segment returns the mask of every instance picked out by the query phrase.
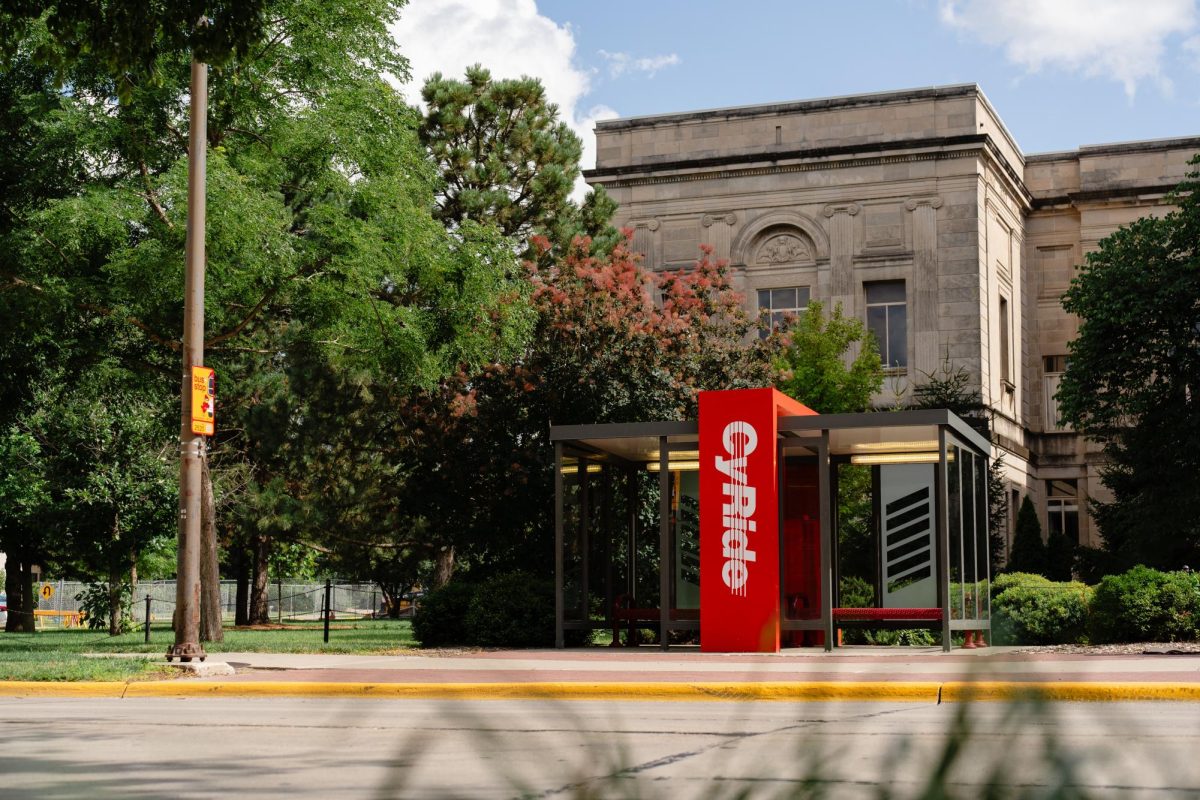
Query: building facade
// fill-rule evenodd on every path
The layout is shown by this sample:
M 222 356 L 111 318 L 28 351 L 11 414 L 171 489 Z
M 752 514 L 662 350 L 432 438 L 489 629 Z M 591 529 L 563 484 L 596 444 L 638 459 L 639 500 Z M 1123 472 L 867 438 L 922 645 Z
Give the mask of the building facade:
M 876 403 L 882 407 L 910 401 L 913 385 L 944 370 L 964 369 L 993 413 L 993 457 L 1004 456 L 1012 517 L 1022 496 L 1032 496 L 1045 530 L 1061 529 L 1082 544 L 1100 544 L 1086 511 L 1088 498 L 1104 496 L 1098 473 L 1101 460 L 1098 448 L 1058 423 L 1054 398 L 1077 322 L 1061 307 L 1061 296 L 1083 256 L 1117 227 L 1142 216 L 1168 212 L 1165 197 L 1187 174 L 1189 159 L 1200 150 L 1200 137 L 1081 147 L 1077 151 L 1024 155 L 978 86 L 971 84 L 605 121 L 597 124 L 597 167 L 584 175 L 592 185 L 603 185 L 619 205 L 615 224 L 633 229 L 633 245 L 653 271 L 685 268 L 694 263 L 704 243 L 729 263 L 750 312 L 794 313 L 815 299 L 862 319 L 876 333 L 888 376 Z

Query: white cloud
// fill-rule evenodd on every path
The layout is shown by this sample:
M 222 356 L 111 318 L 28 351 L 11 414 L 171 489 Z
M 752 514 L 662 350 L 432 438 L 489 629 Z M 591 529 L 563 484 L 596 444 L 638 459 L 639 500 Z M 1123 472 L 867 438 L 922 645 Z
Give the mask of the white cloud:
M 1090 77 L 1106 77 L 1120 82 L 1131 99 L 1139 83 L 1149 79 L 1168 92 L 1172 86 L 1162 67 L 1168 38 L 1193 32 L 1197 25 L 1196 0 L 941 0 L 941 18 L 945 23 L 971 33 L 989 44 L 1003 47 L 1007 58 L 1033 73 L 1046 67 L 1063 69 Z
M 601 49 L 599 53 L 609 64 L 609 73 L 611 77 L 616 78 L 627 72 L 642 72 L 651 78 L 664 67 L 677 65 L 681 62 L 679 56 L 675 53 L 636 58 L 625 52 L 611 52 Z
M 561 26 L 538 12 L 535 0 L 413 0 L 401 10 L 401 20 L 391 29 L 401 51 L 411 62 L 412 81 L 400 89 L 411 103 L 419 103 L 421 86 L 429 75 L 438 71 L 449 77 L 462 78 L 468 66 L 478 63 L 489 69 L 495 78 L 537 77 L 545 87 L 548 100 L 558 106 L 561 118 L 584 140 L 583 168 L 595 166 L 595 121 L 618 116 L 614 110 L 603 106 L 583 107 L 583 99 L 590 89 L 588 72 L 575 64 L 576 42 L 569 26 Z M 581 178 L 573 194 L 578 201 L 587 189 Z

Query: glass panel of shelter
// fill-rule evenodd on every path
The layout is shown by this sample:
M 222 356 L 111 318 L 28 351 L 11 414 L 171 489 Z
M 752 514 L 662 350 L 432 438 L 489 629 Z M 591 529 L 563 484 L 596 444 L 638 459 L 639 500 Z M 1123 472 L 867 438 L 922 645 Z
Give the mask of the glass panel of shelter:
M 990 619 L 990 544 L 988 532 L 987 458 L 947 436 L 947 484 L 949 551 L 950 557 L 948 581 L 951 620 L 963 623 L 962 628 L 969 629 L 969 622 L 982 622 Z
M 565 451 L 562 465 L 563 517 L 563 569 L 564 621 L 568 629 L 601 628 L 658 632 L 660 624 L 660 504 L 662 483 L 658 458 L 638 462 L 570 448 Z M 699 608 L 699 468 L 695 443 L 669 443 L 667 487 L 669 518 L 669 628 L 698 630 Z M 634 642 L 645 640 L 635 634 Z

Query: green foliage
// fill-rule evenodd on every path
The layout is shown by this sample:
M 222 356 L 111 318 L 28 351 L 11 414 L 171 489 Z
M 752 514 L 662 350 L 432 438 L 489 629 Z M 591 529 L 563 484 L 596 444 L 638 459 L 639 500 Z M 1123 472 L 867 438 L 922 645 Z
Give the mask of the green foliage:
M 79 59 L 94 58 L 119 87 L 127 73 L 139 77 L 156 77 L 162 55 L 193 52 L 200 61 L 222 62 L 236 54 L 243 55 L 260 39 L 264 26 L 265 0 L 245 0 L 222 4 L 216 9 L 207 4 L 123 2 L 113 0 L 76 2 L 36 1 L 8 4 L 0 14 L 0 56 L 11 59 L 35 34 L 37 60 L 66 72 Z M 199 24 L 201 15 L 208 15 L 205 24 Z M 43 27 L 48 36 L 37 36 Z
M 532 319 L 522 295 L 512 243 L 489 224 L 463 223 L 451 233 L 435 215 L 436 171 L 418 140 L 419 117 L 379 75 L 408 73 L 388 28 L 400 3 L 382 0 L 335 6 L 319 0 L 272 0 L 251 48 L 233 48 L 211 71 L 209 109 L 206 356 L 219 375 L 218 435 L 212 442 L 219 531 L 225 551 L 236 562 L 253 538 L 257 571 L 312 572 L 315 529 L 375 546 L 409 530 L 388 492 L 404 478 L 397 453 L 408 443 L 397 410 L 409 393 L 464 365 L 471 369 L 512 354 L 523 341 Z M 31 27 L 0 77 L 0 332 L 0 367 L 14 379 L 0 385 L 0 431 L 44 432 L 37 470 L 49 469 L 70 440 L 84 444 L 60 498 L 78 503 L 76 534 L 45 546 L 31 521 L 0 518 L 0 550 L 24 549 L 19 563 L 67 560 L 107 581 L 108 555 L 124 549 L 124 570 L 137 558 L 127 534 L 102 547 L 99 530 L 162 446 L 124 412 L 125 405 L 161 425 L 168 444 L 176 417 L 186 198 L 188 59 L 148 11 L 144 35 L 153 39 L 153 77 L 115 82 L 105 53 L 89 51 L 56 64 L 66 75 L 52 73 L 32 54 L 46 38 Z M 124 482 L 110 469 L 87 468 L 128 457 L 136 466 Z M 40 423 L 51 407 L 71 412 L 64 432 Z M 71 510 L 51 497 L 36 504 L 40 516 Z M 72 387 L 77 375 L 96 373 L 86 393 Z M 88 415 L 102 434 L 99 444 L 86 441 Z M 0 466 L 0 475 L 17 475 L 17 455 Z M 149 493 L 145 514 L 160 508 L 157 492 Z M 57 77 L 72 85 L 70 94 L 56 89 Z M 138 525 L 129 529 L 157 533 L 160 525 Z M 384 449 L 363 448 L 362 441 L 386 442 Z
M 940 640 L 940 634 L 927 629 L 867 629 L 863 631 L 865 643 L 877 646 L 896 646 L 929 647 L 938 644 Z
M 1063 532 L 1051 530 L 1047 538 L 1045 553 L 1046 559 L 1047 577 L 1055 581 L 1067 581 L 1071 580 L 1074 569 L 1077 547 Z
M 839 606 L 846 608 L 869 608 L 874 606 L 875 600 L 874 586 L 865 579 L 855 576 L 842 576 L 839 583 Z
M 1018 512 L 1014 535 L 1012 551 L 1008 561 L 1008 569 L 1015 572 L 1045 575 L 1048 570 L 1046 548 L 1042 538 L 1041 527 L 1032 500 L 1026 495 Z
M 1040 587 L 1049 586 L 1053 583 L 1043 575 L 1031 573 L 1012 571 L 1007 571 L 991 579 L 991 594 L 993 598 L 1004 591 L 1017 586 L 1027 586 Z
M 496 571 L 522 568 L 549 572 L 553 522 L 553 449 L 545 436 L 550 424 L 621 422 L 694 418 L 699 390 L 768 385 L 770 373 L 762 342 L 744 343 L 755 327 L 742 308 L 740 295 L 733 291 L 727 266 L 712 261 L 707 250 L 692 270 L 657 277 L 643 269 L 625 241 L 608 256 L 594 256 L 578 247 L 546 268 L 530 267 L 531 302 L 537 316 L 533 332 L 520 356 L 472 373 L 466 371 L 409 404 L 404 432 L 418 461 L 410 466 L 400 506 L 428 520 L 429 529 L 462 558 L 480 560 Z M 664 297 L 660 307 L 649 299 L 655 289 Z
M 1200 172 L 1192 171 L 1171 198 L 1178 208 L 1163 216 L 1147 216 L 1118 229 L 1090 253 L 1063 298 L 1063 308 L 1081 319 L 1077 338 L 1070 344 L 1070 360 L 1057 395 L 1062 419 L 1103 446 L 1107 462 L 1100 477 L 1113 496 L 1112 502 L 1093 502 L 1091 509 L 1115 564 L 1124 568 L 1141 563 L 1165 569 L 1200 563 L 1200 498 L 1191 481 L 1179 477 L 1200 475 L 1200 410 L 1196 402 L 1196 377 L 1200 372 L 1200 247 Z
M 419 603 L 412 624 L 413 635 L 423 647 L 437 647 L 466 645 L 473 642 L 472 632 L 468 625 L 468 615 L 477 594 L 476 585 L 462 581 L 451 581 L 442 587 L 426 593 Z
M 470 605 L 466 621 L 473 645 L 507 647 L 552 647 L 555 642 L 554 589 L 552 581 L 523 572 L 512 572 L 498 575 L 480 584 Z
M 1162 572 L 1139 564 L 1123 574 L 1105 576 L 1095 590 L 1088 627 L 1093 642 L 1192 641 L 1200 637 L 1200 574 L 1193 572 Z
M 132 612 L 132 593 L 130 585 L 126 583 L 118 584 L 116 593 L 110 590 L 109 584 L 101 583 L 93 583 L 86 586 L 84 590 L 75 596 L 75 600 L 80 604 L 80 610 L 86 613 L 86 624 L 90 630 L 108 630 L 112 636 L 127 633 L 134 629 L 134 622 Z M 114 600 L 118 603 L 117 629 L 114 633 L 110 626 L 110 617 Z
M 882 389 L 883 371 L 877 348 L 861 320 L 843 315 L 841 304 L 837 304 L 827 318 L 822 303 L 814 301 L 781 333 L 782 343 L 772 360 L 772 365 L 778 374 L 775 383 L 779 390 L 822 414 L 861 412 L 869 407 L 872 395 Z M 857 353 L 847 365 L 847 355 L 856 349 Z
M 420 129 L 421 141 L 428 148 L 442 180 L 438 205 L 438 218 L 454 228 L 468 220 L 492 224 L 523 247 L 535 235 L 546 237 L 561 255 L 566 253 L 575 235 L 592 236 L 600 248 L 595 252 L 609 252 L 618 242 L 615 230 L 608 224 L 616 205 L 601 189 L 591 192 L 581 208 L 568 198 L 579 175 L 582 142 L 558 116 L 558 108 L 546 100 L 545 89 L 537 78 L 492 79 L 490 72 L 477 64 L 466 69 L 465 80 L 459 81 L 435 73 L 426 82 L 421 93 L 427 109 Z
M 1076 582 L 1053 582 L 1039 576 L 1016 573 L 1011 573 L 998 579 L 1000 589 L 992 594 L 993 634 L 996 638 L 995 644 L 1016 644 L 1039 645 L 1079 643 L 1086 642 L 1086 630 L 1092 589 L 1084 584 Z

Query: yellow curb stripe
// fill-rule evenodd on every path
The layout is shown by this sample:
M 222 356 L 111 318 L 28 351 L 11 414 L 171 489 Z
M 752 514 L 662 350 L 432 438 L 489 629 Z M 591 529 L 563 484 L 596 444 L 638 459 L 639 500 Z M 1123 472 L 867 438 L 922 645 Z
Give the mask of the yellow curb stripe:
M 1031 700 L 1083 702 L 1141 701 L 1171 701 L 1200 702 L 1200 683 L 1140 682 L 1040 682 L 949 682 L 943 685 L 941 700 L 945 702 Z
M 913 702 L 954 702 L 1030 700 L 1087 702 L 1114 701 L 1167 701 L 1200 702 L 1200 683 L 1130 682 L 864 682 L 558 682 L 484 683 L 361 683 L 357 682 L 213 681 L 200 679 L 132 682 L 46 682 L 0 681 L 0 696 L 19 697 L 332 697 L 384 699 L 510 700 L 737 701 L 803 702 L 808 701 Z
M 502 683 L 369 683 L 265 681 L 259 682 L 186 681 L 164 683 L 143 682 L 129 685 L 125 696 L 327 696 L 406 699 L 502 700 L 513 699 L 578 700 L 605 699 L 656 701 L 858 701 L 937 702 L 939 685 L 935 682 L 536 682 Z

